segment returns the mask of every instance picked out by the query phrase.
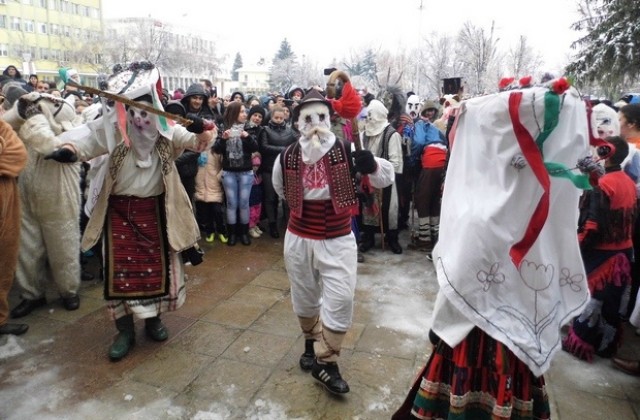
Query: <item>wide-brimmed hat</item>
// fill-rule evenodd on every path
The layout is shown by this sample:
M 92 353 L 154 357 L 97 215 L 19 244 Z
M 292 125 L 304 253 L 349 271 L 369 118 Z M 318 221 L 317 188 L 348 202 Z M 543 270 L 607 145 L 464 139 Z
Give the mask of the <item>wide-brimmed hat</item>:
M 332 108 L 330 102 L 324 97 L 315 89 L 310 89 L 304 97 L 300 101 L 293 111 L 293 120 L 296 121 L 299 117 L 301 110 L 306 106 L 310 104 L 321 103 L 327 106 L 331 112 Z

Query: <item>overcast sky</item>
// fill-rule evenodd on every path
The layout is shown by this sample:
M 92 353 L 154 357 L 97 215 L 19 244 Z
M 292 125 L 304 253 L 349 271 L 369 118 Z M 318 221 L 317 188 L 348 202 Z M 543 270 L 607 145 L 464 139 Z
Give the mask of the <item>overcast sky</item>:
M 577 19 L 575 0 L 506 1 L 502 0 L 458 0 L 454 1 L 410 0 L 377 1 L 365 0 L 327 0 L 316 2 L 289 0 L 200 1 L 184 0 L 172 2 L 117 0 L 103 0 L 104 18 L 149 16 L 163 20 L 181 28 L 188 28 L 208 34 L 217 41 L 218 54 L 225 53 L 231 55 L 226 65 L 230 66 L 236 53 L 240 51 L 245 65 L 255 62 L 262 56 L 269 60 L 275 55 L 283 39 L 287 38 L 298 58 L 305 55 L 322 66 L 329 65 L 333 58 L 339 59 L 363 48 L 381 48 L 393 51 L 412 48 L 416 41 L 434 31 L 455 35 L 466 20 L 488 30 L 493 19 L 501 49 L 505 51 L 516 42 L 520 35 L 525 35 L 531 44 L 545 58 L 545 69 L 554 70 L 566 64 L 571 44 L 579 35 L 568 27 Z

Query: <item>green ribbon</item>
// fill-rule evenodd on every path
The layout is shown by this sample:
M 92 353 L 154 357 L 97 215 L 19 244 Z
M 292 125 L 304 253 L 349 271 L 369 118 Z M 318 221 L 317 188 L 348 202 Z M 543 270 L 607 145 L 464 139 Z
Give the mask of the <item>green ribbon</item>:
M 548 172 L 551 176 L 568 179 L 570 181 L 578 188 L 584 190 L 591 190 L 592 187 L 589 181 L 589 177 L 583 174 L 577 175 L 575 174 L 568 168 L 563 164 L 555 162 L 545 162 L 544 164 Z
M 159 121 L 163 131 L 167 131 L 169 127 L 168 128 L 168 123 L 166 118 L 163 116 L 158 116 Z M 162 110 L 163 108 L 157 97 L 157 95 L 152 92 L 151 95 L 153 99 L 155 109 L 156 108 Z
M 544 127 L 542 131 L 536 139 L 536 143 L 542 154 L 544 140 L 545 141 L 558 124 L 559 120 L 560 106 L 561 101 L 559 95 L 551 91 L 546 91 L 544 99 L 545 106 L 544 119 Z

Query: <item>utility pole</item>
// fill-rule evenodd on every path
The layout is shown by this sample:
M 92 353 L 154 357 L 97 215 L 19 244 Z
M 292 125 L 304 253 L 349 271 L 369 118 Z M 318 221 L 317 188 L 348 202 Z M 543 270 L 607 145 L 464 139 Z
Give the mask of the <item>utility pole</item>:
M 416 63 L 415 74 L 416 83 L 415 84 L 415 91 L 419 96 L 420 88 L 420 78 L 419 69 L 420 57 L 419 57 L 421 49 L 420 44 L 422 41 L 422 20 L 423 4 L 423 0 L 420 0 L 419 10 L 418 35 L 418 39 L 417 52 L 415 58 Z

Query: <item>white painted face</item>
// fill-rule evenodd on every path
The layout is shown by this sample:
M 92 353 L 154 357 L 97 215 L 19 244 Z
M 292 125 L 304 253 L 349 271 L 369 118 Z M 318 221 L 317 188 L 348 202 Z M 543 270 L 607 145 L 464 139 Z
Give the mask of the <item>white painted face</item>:
M 419 95 L 412 95 L 407 99 L 406 108 L 406 113 L 409 114 L 412 120 L 416 120 L 419 116 L 419 112 L 421 107 L 421 101 Z

